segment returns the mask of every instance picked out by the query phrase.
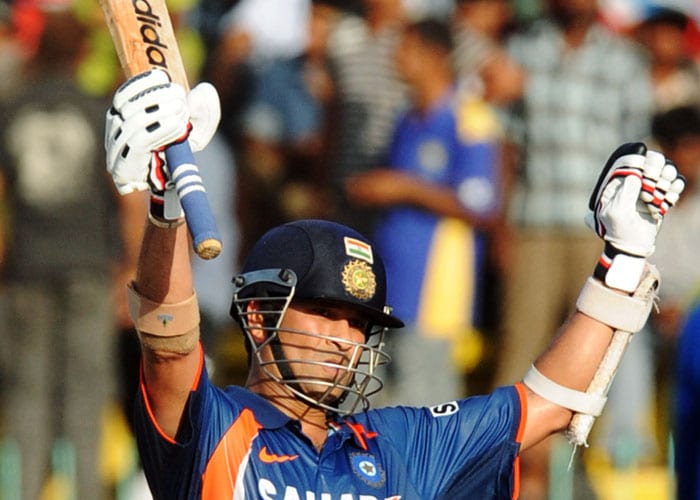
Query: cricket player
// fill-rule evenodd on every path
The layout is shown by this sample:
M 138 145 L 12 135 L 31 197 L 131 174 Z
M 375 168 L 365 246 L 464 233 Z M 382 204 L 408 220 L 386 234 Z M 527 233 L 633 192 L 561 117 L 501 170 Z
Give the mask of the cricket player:
M 335 500 L 477 498 L 518 498 L 518 453 L 567 427 L 575 412 L 599 416 L 606 398 L 585 393 L 616 329 L 637 332 L 646 321 L 654 299 L 653 289 L 633 296 L 651 268 L 645 261 L 653 252 L 657 233 L 666 211 L 677 201 L 684 184 L 674 165 L 640 143 L 623 145 L 610 156 L 592 193 L 590 225 L 605 242 L 602 257 L 582 289 L 576 309 L 521 382 L 486 395 L 424 407 L 369 408 L 369 396 L 382 387 L 374 370 L 389 359 L 383 350 L 385 330 L 403 325 L 385 302 L 387 284 L 382 260 L 369 240 L 352 229 L 329 221 L 301 220 L 271 229 L 254 245 L 239 275 L 233 277 L 231 314 L 241 326 L 249 351 L 249 374 L 245 387 L 216 388 L 208 379 L 199 337 L 197 300 L 190 265 L 192 249 L 184 217 L 161 203 L 176 202 L 169 191 L 162 147 L 187 137 L 194 149 L 204 147 L 218 124 L 218 98 L 213 87 L 201 83 L 188 94 L 158 70 L 129 79 L 116 93 L 107 120 L 108 169 L 121 193 L 151 188 L 153 209 L 145 232 L 137 277 L 128 287 L 131 314 L 139 332 L 142 351 L 141 381 L 136 418 L 138 445 L 149 485 L 156 499 L 274 499 Z

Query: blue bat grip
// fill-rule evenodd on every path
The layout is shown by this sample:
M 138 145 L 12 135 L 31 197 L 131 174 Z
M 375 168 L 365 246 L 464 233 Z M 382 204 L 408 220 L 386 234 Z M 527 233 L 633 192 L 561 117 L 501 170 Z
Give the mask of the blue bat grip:
M 186 140 L 182 142 L 170 145 L 165 152 L 169 170 L 183 209 L 196 253 L 204 259 L 214 258 L 219 254 L 222 244 L 220 235 L 206 193 L 198 168 L 195 163 L 194 157 Z

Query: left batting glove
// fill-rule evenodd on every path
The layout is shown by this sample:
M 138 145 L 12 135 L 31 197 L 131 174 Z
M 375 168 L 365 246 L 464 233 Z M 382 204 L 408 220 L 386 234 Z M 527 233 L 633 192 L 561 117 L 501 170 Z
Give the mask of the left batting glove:
M 601 173 L 589 201 L 590 212 L 585 221 L 605 242 L 605 247 L 594 273 L 595 277 L 604 282 L 606 286 L 631 293 L 637 288 L 643 273 L 646 260 L 654 251 L 656 238 L 665 214 L 677 201 L 685 186 L 685 180 L 678 172 L 676 167 L 660 153 L 648 150 L 643 143 L 629 143 L 621 146 L 611 155 Z

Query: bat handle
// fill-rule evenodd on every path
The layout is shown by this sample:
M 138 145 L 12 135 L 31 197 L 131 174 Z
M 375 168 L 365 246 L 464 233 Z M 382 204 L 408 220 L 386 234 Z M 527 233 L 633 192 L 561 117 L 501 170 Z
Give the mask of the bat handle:
M 182 206 L 193 242 L 194 249 L 198 256 L 204 259 L 212 259 L 218 256 L 222 248 L 221 238 L 207 197 L 205 188 L 195 162 L 194 157 L 187 141 L 169 145 L 165 152 L 169 170 Z
M 586 392 L 592 394 L 607 396 L 609 389 L 616 374 L 625 351 L 631 339 L 632 333 L 619 330 L 616 330 L 613 335 L 611 342 Z M 565 433 L 571 444 L 578 445 L 588 446 L 587 439 L 592 429 L 596 417 L 591 415 L 576 413 L 573 417 Z

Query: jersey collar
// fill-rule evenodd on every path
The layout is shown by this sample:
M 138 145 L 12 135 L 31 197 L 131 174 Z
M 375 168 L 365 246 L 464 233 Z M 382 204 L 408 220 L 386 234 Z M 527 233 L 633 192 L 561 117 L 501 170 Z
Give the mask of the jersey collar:
M 351 418 L 341 419 L 329 423 L 329 429 L 340 436 L 340 444 L 348 439 L 352 439 L 356 446 L 366 451 L 369 449 L 368 442 L 379 435 L 375 432 L 367 429 L 363 424 L 356 422 Z
M 265 399 L 257 394 L 245 388 L 237 386 L 230 386 L 226 388 L 226 392 L 243 406 L 251 409 L 255 415 L 256 419 L 264 428 L 271 429 L 277 429 L 283 427 L 293 419 L 282 412 Z
M 279 410 L 264 398 L 259 395 L 239 386 L 230 386 L 226 388 L 226 392 L 243 406 L 251 409 L 255 415 L 257 421 L 266 429 L 278 429 L 292 422 L 298 422 Z M 339 438 L 338 446 L 349 439 L 353 440 L 356 446 L 364 450 L 368 450 L 368 440 L 377 437 L 377 433 L 367 429 L 361 424 L 356 422 L 352 419 L 339 418 L 329 422 L 329 428 L 332 433 L 337 433 Z

